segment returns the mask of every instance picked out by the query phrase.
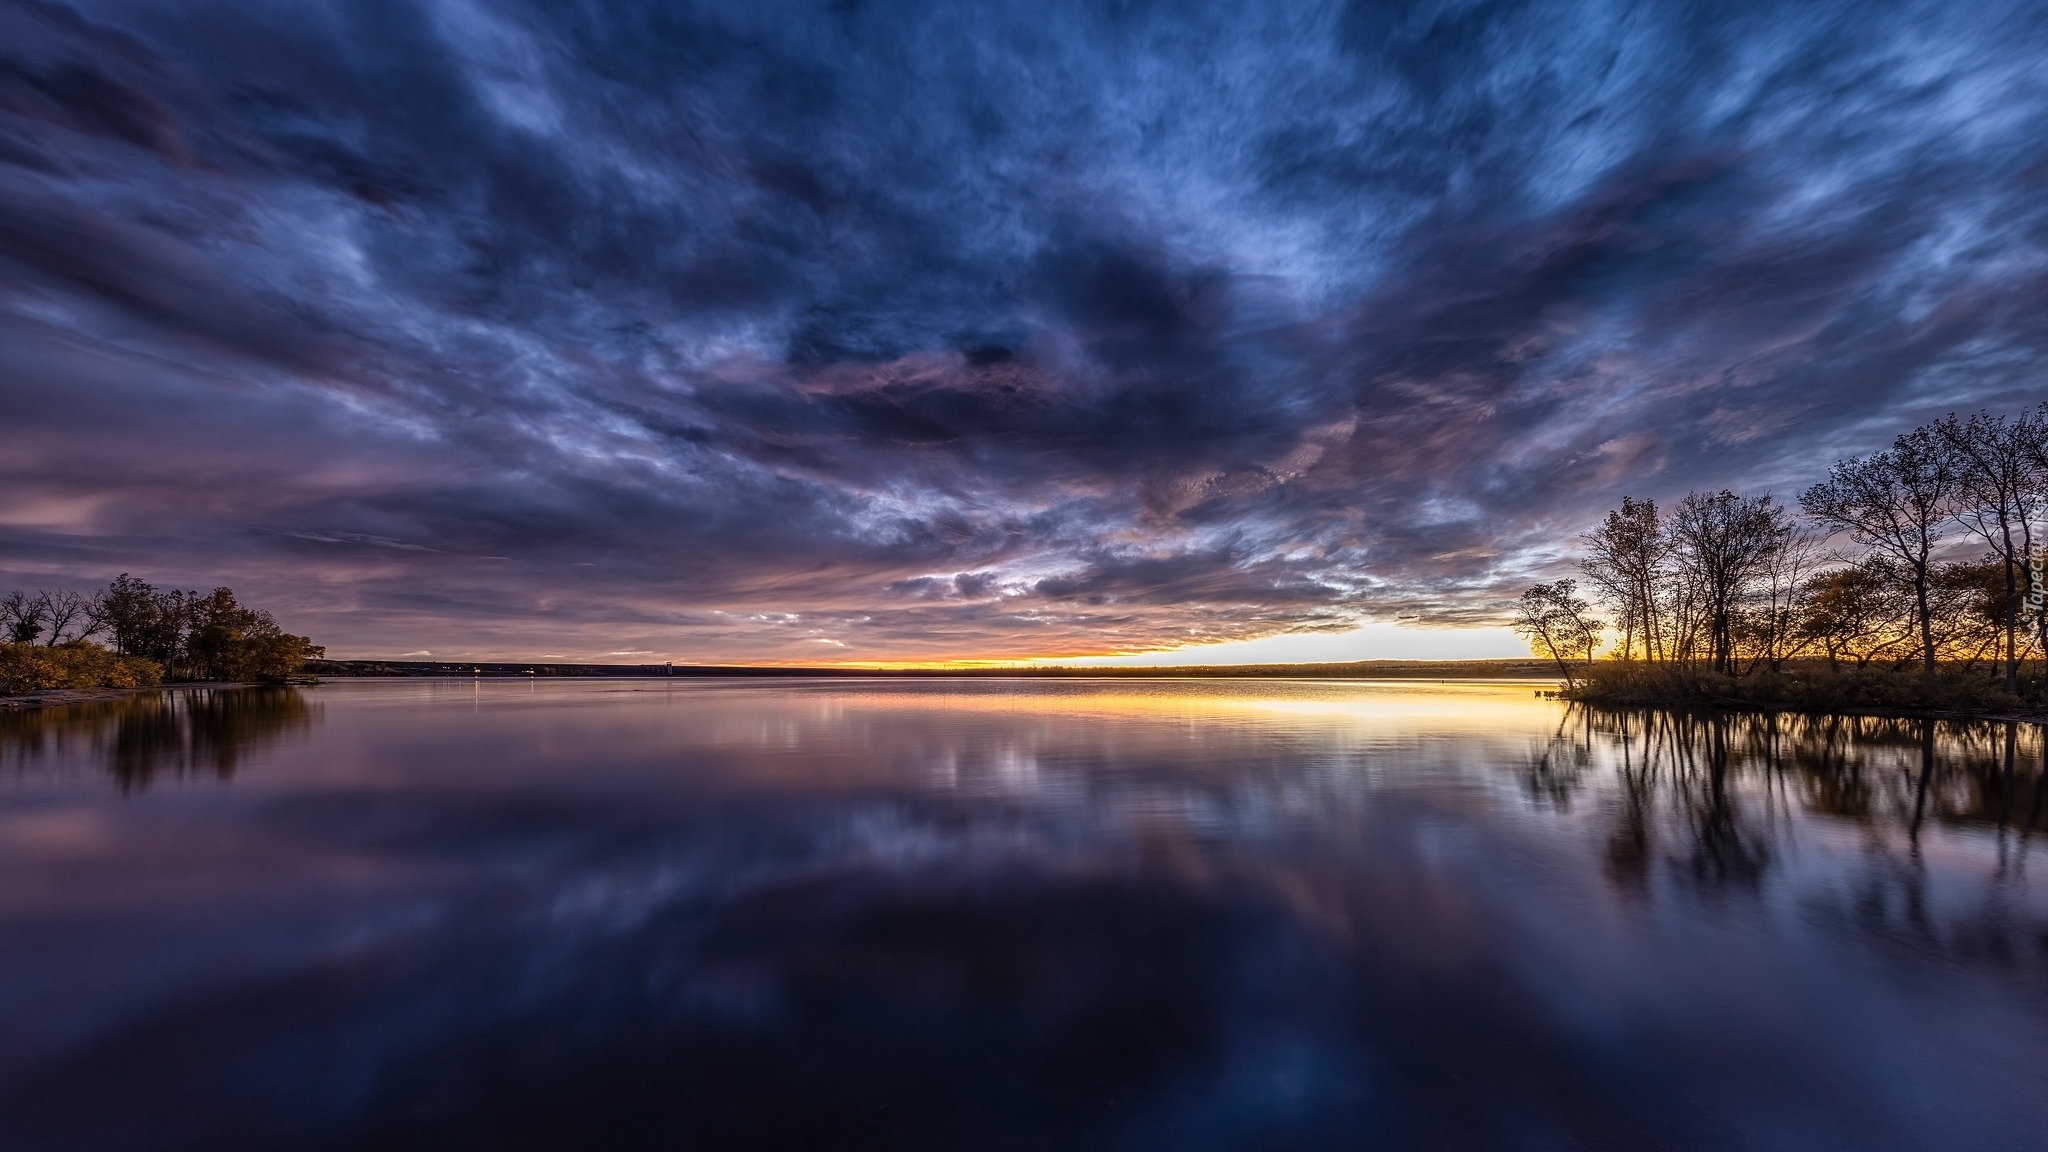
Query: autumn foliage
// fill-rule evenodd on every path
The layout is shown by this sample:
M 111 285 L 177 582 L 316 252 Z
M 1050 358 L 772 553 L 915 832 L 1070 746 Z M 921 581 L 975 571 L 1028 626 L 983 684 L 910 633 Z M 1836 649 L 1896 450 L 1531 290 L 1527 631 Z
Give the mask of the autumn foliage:
M 0 643 L 0 696 L 59 689 L 130 688 L 155 686 L 162 681 L 162 667 L 150 660 L 118 655 L 101 646 L 78 640 L 51 646 L 20 643 Z
M 324 655 L 324 648 L 299 635 L 285 632 L 269 613 L 242 605 L 231 590 L 221 586 L 210 593 L 158 588 L 124 573 L 96 594 L 63 591 L 13 592 L 0 600 L 0 695 L 63 688 L 145 687 L 165 680 L 279 683 L 300 672 L 308 660 Z

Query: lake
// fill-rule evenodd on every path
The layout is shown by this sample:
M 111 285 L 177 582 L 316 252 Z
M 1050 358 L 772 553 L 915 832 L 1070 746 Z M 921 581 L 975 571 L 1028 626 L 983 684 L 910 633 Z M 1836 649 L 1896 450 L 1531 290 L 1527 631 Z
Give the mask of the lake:
M 0 1149 L 1798 1149 L 2041 1149 L 2048 1141 L 2048 893 L 2041 732 L 2030 726 L 1593 711 L 1539 698 L 1530 684 L 1265 681 L 739 680 L 345 681 L 301 689 L 193 690 L 0 718 Z

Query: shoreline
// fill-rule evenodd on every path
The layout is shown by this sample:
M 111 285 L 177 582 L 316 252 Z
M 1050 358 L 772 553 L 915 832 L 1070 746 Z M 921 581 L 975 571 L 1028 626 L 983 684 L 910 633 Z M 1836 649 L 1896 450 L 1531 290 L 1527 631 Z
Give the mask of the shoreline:
M 166 691 L 165 685 L 155 687 L 76 689 L 54 689 L 9 696 L 0 696 L 0 711 L 30 711 L 81 704 L 117 702 L 140 693 Z
M 1564 702 L 1611 710 L 1708 711 L 1726 713 L 1786 714 L 1913 720 L 1975 721 L 2048 725 L 2048 712 L 2018 712 L 1990 710 L 1885 707 L 1821 706 L 1787 702 L 1767 702 L 1720 699 L 1698 699 L 1646 701 L 1574 694 L 1567 688 L 1541 695 Z
M 1924 682 L 1917 673 L 1795 673 L 1736 679 L 1717 675 L 1694 675 L 1671 669 L 1605 669 L 1565 682 L 1548 695 L 1563 701 L 1605 709 L 1645 708 L 1763 714 L 1787 713 L 1815 716 L 1853 716 L 1901 719 L 1971 720 L 2012 723 L 2048 724 L 2048 706 L 2036 700 L 2031 689 L 2020 696 L 1967 676 Z
M 259 687 L 264 685 L 241 682 L 179 682 L 152 686 L 124 688 L 50 689 L 15 695 L 0 695 L 0 712 L 32 711 L 75 705 L 116 702 L 147 693 L 161 693 L 195 689 Z

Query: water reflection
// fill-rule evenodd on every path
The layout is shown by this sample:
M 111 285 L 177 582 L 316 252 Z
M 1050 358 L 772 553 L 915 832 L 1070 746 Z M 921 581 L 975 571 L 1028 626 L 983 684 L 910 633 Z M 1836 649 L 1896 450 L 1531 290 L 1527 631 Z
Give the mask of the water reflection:
M 1605 764 L 1619 788 L 1619 802 L 1609 805 L 1604 868 L 1618 891 L 1643 896 L 1661 876 L 1710 893 L 1737 890 L 1762 898 L 1772 869 L 1799 865 L 1787 856 L 1803 834 L 1853 835 L 1859 868 L 1822 885 L 1797 876 L 1785 880 L 1808 921 L 1905 960 L 1931 978 L 1979 965 L 2001 969 L 2037 995 L 2048 992 L 2048 922 L 2024 882 L 2031 842 L 2048 826 L 2042 807 L 2044 742 L 2041 727 L 2007 722 L 1958 722 L 1867 717 L 1665 712 L 1572 708 L 1543 759 Z M 1926 840 L 1936 829 L 1954 834 L 1934 850 L 1978 857 L 1978 874 L 1937 894 L 1942 872 L 1928 865 Z M 1540 761 L 1530 772 L 1533 787 L 1553 787 L 1558 774 Z
M 1561 776 L 1549 761 L 1566 759 L 1581 769 L 1596 758 L 1605 759 L 1647 815 L 1652 793 L 1668 792 L 1699 813 L 1696 840 L 1739 834 L 1736 810 L 1744 800 L 1767 806 L 1788 801 L 1780 792 L 1792 788 L 1804 810 L 1869 826 L 1886 825 L 1916 836 L 1924 822 L 2023 833 L 2044 829 L 2042 727 L 2008 722 L 1596 709 L 1573 705 L 1532 778 L 1532 787 L 1569 794 L 1582 775 Z
M 0 809 L 0 1147 L 153 1148 L 1729 1148 L 2030 1148 L 2048 1117 L 2033 1080 L 2048 1062 L 2048 905 L 2025 868 L 2039 822 L 2041 735 L 2025 728 L 1569 710 L 1510 686 L 980 684 L 336 685 L 310 690 L 293 741 L 246 740 L 234 787 L 117 793 L 96 773 L 116 735 L 14 744 Z
M 169 690 L 134 694 L 120 700 L 55 708 L 0 713 L 0 773 L 33 771 L 39 765 L 96 760 L 125 793 L 146 788 L 158 777 L 208 776 L 228 781 L 247 752 L 284 737 L 306 737 L 319 719 L 319 709 L 291 686 Z

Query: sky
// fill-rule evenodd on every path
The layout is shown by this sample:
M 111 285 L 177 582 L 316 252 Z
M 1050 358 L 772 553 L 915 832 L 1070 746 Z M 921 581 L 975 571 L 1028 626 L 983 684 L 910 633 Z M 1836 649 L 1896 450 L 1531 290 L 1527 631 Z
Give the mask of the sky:
M 745 662 L 1000 660 L 1164 652 L 1194 660 L 1519 655 L 1506 605 L 1529 581 L 1569 572 L 1577 536 L 1625 494 L 1668 500 L 1696 487 L 1796 493 L 1830 463 L 1946 410 L 2011 410 L 2048 392 L 2048 6 L 2032 2 L 1251 3 L 510 2 L 12 2 L 0 8 L 0 587 L 91 587 L 125 571 L 166 586 L 228 586 L 342 656 Z

